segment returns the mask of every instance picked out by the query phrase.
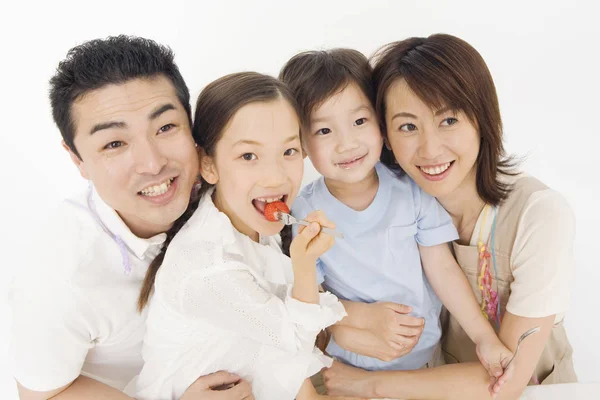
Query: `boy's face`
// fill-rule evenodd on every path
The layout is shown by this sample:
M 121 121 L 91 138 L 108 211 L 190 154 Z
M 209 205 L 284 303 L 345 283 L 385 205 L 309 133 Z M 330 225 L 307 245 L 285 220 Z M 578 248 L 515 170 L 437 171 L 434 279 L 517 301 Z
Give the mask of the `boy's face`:
M 72 104 L 72 112 L 75 131 L 74 143 L 80 155 L 80 159 L 68 149 L 74 162 L 85 179 L 91 180 L 102 199 L 117 212 L 133 233 L 140 237 L 149 237 L 168 230 L 176 219 L 186 210 L 189 201 L 191 190 L 198 173 L 198 156 L 192 137 L 187 114 L 176 95 L 174 87 L 166 77 L 161 76 L 151 79 L 134 79 L 121 84 L 105 86 L 87 93 Z
M 375 113 L 368 99 L 355 83 L 350 83 L 340 92 L 330 97 L 313 111 L 308 130 L 303 133 L 303 147 L 317 171 L 330 181 L 348 184 L 362 181 L 371 174 L 375 165 L 379 160 L 383 144 L 383 140 Z

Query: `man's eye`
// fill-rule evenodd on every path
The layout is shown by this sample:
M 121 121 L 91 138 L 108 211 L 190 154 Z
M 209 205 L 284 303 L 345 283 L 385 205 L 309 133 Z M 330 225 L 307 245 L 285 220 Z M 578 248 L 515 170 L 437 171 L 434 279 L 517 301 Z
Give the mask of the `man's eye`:
M 284 156 L 290 156 L 294 155 L 298 153 L 298 149 L 292 148 L 290 148 L 284 152 Z
M 244 159 L 246 161 L 252 161 L 258 158 L 257 157 L 255 154 L 251 153 L 245 153 L 242 155 L 242 159 Z
M 359 118 L 361 119 L 357 119 L 354 123 L 355 126 L 359 126 L 365 124 L 367 120 L 366 118 Z
M 332 132 L 331 131 L 329 128 L 321 128 L 315 133 L 318 135 L 326 135 Z
M 123 144 L 123 142 L 119 141 L 113 141 L 104 146 L 103 149 L 107 149 L 107 150 L 111 149 L 115 149 L 121 147 Z
M 168 124 L 163 126 L 159 129 L 159 133 L 163 133 L 168 131 L 172 129 L 172 128 L 176 126 L 173 124 Z

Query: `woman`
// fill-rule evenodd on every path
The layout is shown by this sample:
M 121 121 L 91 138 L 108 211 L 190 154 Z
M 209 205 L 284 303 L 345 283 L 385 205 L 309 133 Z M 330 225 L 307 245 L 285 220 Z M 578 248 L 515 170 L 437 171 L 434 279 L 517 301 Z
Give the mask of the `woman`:
M 569 303 L 573 266 L 574 216 L 565 199 L 536 179 L 518 171 L 505 155 L 502 140 L 502 126 L 495 87 L 487 66 L 477 51 L 464 41 L 453 36 L 439 34 L 424 38 L 412 38 L 385 46 L 374 57 L 374 80 L 377 91 L 377 111 L 387 141 L 382 159 L 401 173 L 407 173 L 424 191 L 437 198 L 452 217 L 460 238 L 453 245 L 454 253 L 490 323 L 497 328 L 500 339 L 514 352 L 519 338 L 527 330 L 539 326 L 541 331 L 528 337 L 522 344 L 509 372 L 510 381 L 491 382 L 491 392 L 501 398 L 518 398 L 527 384 L 575 382 L 576 378 L 572 363 L 572 351 L 562 324 Z M 446 362 L 453 365 L 414 371 L 366 372 L 337 363 L 323 375 L 330 393 L 399 398 L 441 398 L 480 399 L 488 397 L 488 375 L 478 362 L 474 346 L 451 315 L 444 320 L 445 334 L 442 345 Z M 337 342 L 344 341 L 344 329 L 337 329 L 333 332 Z

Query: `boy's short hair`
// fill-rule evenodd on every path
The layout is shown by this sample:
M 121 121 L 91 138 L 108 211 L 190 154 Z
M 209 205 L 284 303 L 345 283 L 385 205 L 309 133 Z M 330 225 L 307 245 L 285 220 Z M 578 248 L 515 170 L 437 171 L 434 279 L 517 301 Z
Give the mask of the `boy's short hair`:
M 351 49 L 340 48 L 324 51 L 309 51 L 300 53 L 291 58 L 284 66 L 281 71 L 279 77 L 288 87 L 297 101 L 299 106 L 302 129 L 306 130 L 310 125 L 312 111 L 330 97 L 342 91 L 347 85 L 352 83 L 357 84 L 363 93 L 369 100 L 373 107 L 375 103 L 375 94 L 372 83 L 372 70 L 368 60 L 361 52 Z

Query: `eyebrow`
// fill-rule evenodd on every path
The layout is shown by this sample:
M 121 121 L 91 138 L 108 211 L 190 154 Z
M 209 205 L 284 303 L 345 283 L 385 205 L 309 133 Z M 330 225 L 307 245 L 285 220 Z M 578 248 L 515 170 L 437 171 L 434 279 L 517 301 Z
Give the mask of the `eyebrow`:
M 401 112 L 396 114 L 392 117 L 392 121 L 396 118 L 402 117 L 406 117 L 415 119 L 419 119 L 416 115 L 406 112 Z M 434 115 L 437 116 L 441 115 L 449 111 L 451 111 L 454 109 L 450 107 L 444 107 L 436 111 Z
M 371 111 L 370 107 L 364 104 L 362 104 L 357 107 L 353 109 L 350 110 L 350 113 L 353 114 L 359 111 L 363 110 L 371 112 Z M 330 118 L 330 116 L 323 116 L 325 117 L 311 119 L 311 123 L 314 124 L 314 123 L 323 122 Z
M 416 115 L 409 113 L 405 112 L 401 112 L 394 115 L 391 120 L 393 121 L 395 119 L 401 117 L 406 117 L 415 119 L 419 119 L 418 118 Z
M 99 131 L 104 130 L 115 128 L 121 129 L 126 127 L 128 125 L 122 121 L 110 121 L 108 122 L 100 123 L 93 126 L 90 132 L 90 136 Z M 174 105 L 170 103 L 168 103 L 159 107 L 150 114 L 148 118 L 151 121 L 155 120 L 161 115 L 167 111 L 176 109 Z
M 262 143 L 257 141 L 251 140 L 240 140 L 233 145 L 233 147 L 245 144 L 250 145 L 258 145 L 256 146 L 262 145 Z M 286 144 L 296 140 L 300 140 L 298 135 L 293 135 L 289 137 L 282 143 Z

